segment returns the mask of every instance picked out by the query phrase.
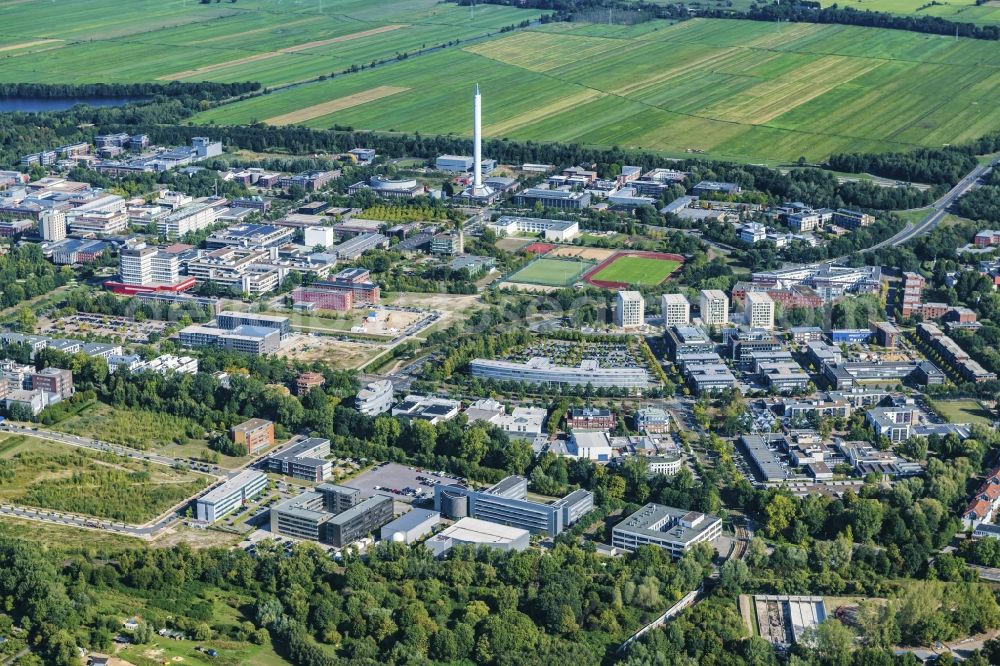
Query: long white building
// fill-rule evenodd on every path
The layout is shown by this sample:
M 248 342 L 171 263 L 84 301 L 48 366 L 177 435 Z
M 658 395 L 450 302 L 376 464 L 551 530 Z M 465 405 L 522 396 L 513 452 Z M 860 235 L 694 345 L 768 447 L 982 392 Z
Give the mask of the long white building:
M 247 469 L 196 500 L 196 516 L 199 521 L 213 522 L 241 506 L 247 501 L 265 490 L 268 484 L 268 477 L 262 472 Z
M 572 386 L 616 387 L 642 389 L 648 388 L 650 380 L 648 372 L 642 368 L 617 367 L 603 368 L 595 360 L 585 360 L 577 367 L 554 365 L 549 358 L 535 357 L 524 363 L 486 359 L 476 359 L 470 362 L 470 371 L 473 376 L 500 381 L 513 381 L 534 384 L 558 384 Z
M 540 234 L 544 236 L 545 240 L 567 242 L 579 235 L 579 226 L 577 221 L 571 221 L 513 216 L 504 216 L 493 222 L 487 223 L 486 227 L 502 236 L 513 236 L 517 234 Z

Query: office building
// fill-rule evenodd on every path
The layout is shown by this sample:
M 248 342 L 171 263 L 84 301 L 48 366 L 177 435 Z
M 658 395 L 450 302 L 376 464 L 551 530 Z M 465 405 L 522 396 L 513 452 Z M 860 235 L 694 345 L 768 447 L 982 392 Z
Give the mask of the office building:
M 523 208 L 532 208 L 537 204 L 541 204 L 543 208 L 570 209 L 580 210 L 588 207 L 591 202 L 591 195 L 587 192 L 577 192 L 570 189 L 558 189 L 528 188 L 514 195 L 513 201 L 516 206 Z
M 58 400 L 63 400 L 69 398 L 74 392 L 73 375 L 71 370 L 52 367 L 48 367 L 44 369 L 36 372 L 31 375 L 31 388 L 34 390 L 41 390 L 51 394 L 58 396 Z
M 871 424 L 876 435 L 880 437 L 886 437 L 892 442 L 902 442 L 908 439 L 911 433 L 911 427 L 914 422 L 914 407 L 900 406 L 877 407 L 868 411 L 865 419 Z
M 121 284 L 130 286 L 153 287 L 161 286 L 170 287 L 177 285 L 181 282 L 180 273 L 180 260 L 177 254 L 141 244 L 133 247 L 122 249 L 119 256 Z
M 634 417 L 634 424 L 637 430 L 649 434 L 658 434 L 668 432 L 670 420 L 667 412 L 664 408 L 648 406 L 636 410 Z
M 721 290 L 716 289 L 712 290 L 702 290 L 699 299 L 700 316 L 704 326 L 725 326 L 729 324 L 729 300 L 726 294 Z
M 641 508 L 612 529 L 612 547 L 633 551 L 644 545 L 654 545 L 667 550 L 675 560 L 680 557 L 697 543 L 711 543 L 722 536 L 722 520 L 717 516 L 651 503 Z
M 747 292 L 745 299 L 745 322 L 752 328 L 769 330 L 774 328 L 774 302 L 768 294 L 761 292 Z
M 334 243 L 334 232 L 332 227 L 328 226 L 308 226 L 303 230 L 304 236 L 304 245 L 311 248 L 318 246 L 325 248 L 331 247 Z
M 679 472 L 682 466 L 682 456 L 677 452 L 667 455 L 655 455 L 646 457 L 647 467 L 650 474 L 656 475 L 671 476 Z
M 690 322 L 690 302 L 681 294 L 665 294 L 662 296 L 661 303 L 664 326 L 687 326 Z
M 290 243 L 296 231 L 292 228 L 270 224 L 243 224 L 219 230 L 208 236 L 205 240 L 205 247 L 215 249 L 225 247 L 262 248 L 279 246 Z
M 431 254 L 444 255 L 456 255 L 464 253 L 464 237 L 462 233 L 444 232 L 434 235 L 431 240 L 430 248 Z
M 380 533 L 380 540 L 411 545 L 423 537 L 431 533 L 441 520 L 440 514 L 436 511 L 428 509 L 413 508 L 396 519 L 382 526 Z
M 274 424 L 269 420 L 253 418 L 230 428 L 229 434 L 234 443 L 246 445 L 248 455 L 253 455 L 270 446 L 274 443 Z
M 290 327 L 289 318 L 284 316 L 277 316 L 245 312 L 223 311 L 216 318 L 219 328 L 229 331 L 245 326 L 273 329 L 279 332 L 281 339 L 286 338 L 290 333 Z
M 644 299 L 641 293 L 637 291 L 619 291 L 616 300 L 615 321 L 616 325 L 625 328 L 639 327 L 644 325 L 645 321 L 644 316 Z
M 281 338 L 279 330 L 274 328 L 253 326 L 239 326 L 232 330 L 196 325 L 191 325 L 179 331 L 178 338 L 181 345 L 188 348 L 194 348 L 206 346 L 215 346 L 235 352 L 259 355 L 274 353 L 279 350 Z
M 56 242 L 62 240 L 66 237 L 67 229 L 65 218 L 65 214 L 61 211 L 53 210 L 48 210 L 42 212 L 39 216 L 39 228 L 40 234 L 43 240 L 49 242 Z
M 900 311 L 903 317 L 907 317 L 916 312 L 920 311 L 922 302 L 922 292 L 927 281 L 920 275 L 914 272 L 906 271 L 903 276 L 902 293 Z
M 376 416 L 390 410 L 393 402 L 393 386 L 390 380 L 380 380 L 368 384 L 357 394 L 354 404 L 360 413 L 370 416 Z
M 268 485 L 268 479 L 264 473 L 253 470 L 245 470 L 196 500 L 196 518 L 200 521 L 211 523 L 244 505 L 251 499 L 264 491 Z
M 437 557 L 442 557 L 456 546 L 486 547 L 502 551 L 525 551 L 530 545 L 530 534 L 528 530 L 472 518 L 464 517 L 426 541 L 425 546 Z
M 834 212 L 832 219 L 833 223 L 846 229 L 854 229 L 869 226 L 875 222 L 874 216 L 860 212 L 841 208 Z
M 356 490 L 322 483 L 312 491 L 307 491 L 270 508 L 270 530 L 276 534 L 315 541 L 342 548 L 373 533 L 393 518 L 393 502 L 390 497 L 379 495 L 361 500 Z
M 321 438 L 309 438 L 293 444 L 280 451 L 269 456 L 265 461 L 268 471 L 312 482 L 321 483 L 332 474 L 332 463 L 325 457 L 330 455 L 330 440 Z
M 435 424 L 453 419 L 459 414 L 461 403 L 457 400 L 412 394 L 408 394 L 400 403 L 391 408 L 391 416 L 398 417 L 425 420 Z
M 611 410 L 606 408 L 584 407 L 573 407 L 566 411 L 565 422 L 566 427 L 573 430 L 610 430 L 616 426 L 616 414 Z
M 578 490 L 555 502 L 544 504 L 527 499 L 527 478 L 516 476 L 511 476 L 484 490 L 480 491 L 465 486 L 447 485 L 434 486 L 434 508 L 446 517 L 454 519 L 469 517 L 528 530 L 533 533 L 544 533 L 555 536 L 574 523 L 593 508 L 593 495 L 589 491 Z
M 178 238 L 190 232 L 195 232 L 206 228 L 214 224 L 220 214 L 225 207 L 226 199 L 206 198 L 182 206 L 157 221 L 157 229 L 159 234 L 168 238 Z

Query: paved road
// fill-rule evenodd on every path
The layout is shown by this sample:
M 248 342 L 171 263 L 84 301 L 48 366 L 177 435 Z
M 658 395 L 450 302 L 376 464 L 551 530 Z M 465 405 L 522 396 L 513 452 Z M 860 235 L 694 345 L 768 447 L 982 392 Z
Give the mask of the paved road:
M 990 164 L 978 166 L 968 174 L 955 186 L 931 205 L 925 218 L 916 224 L 907 223 L 905 228 L 892 237 L 860 252 L 864 253 L 879 249 L 886 246 L 903 244 L 919 236 L 930 232 L 938 225 L 945 216 L 952 205 L 964 194 L 977 183 L 982 176 L 1000 161 L 999 157 Z M 848 255 L 832 260 L 839 261 L 846 259 Z

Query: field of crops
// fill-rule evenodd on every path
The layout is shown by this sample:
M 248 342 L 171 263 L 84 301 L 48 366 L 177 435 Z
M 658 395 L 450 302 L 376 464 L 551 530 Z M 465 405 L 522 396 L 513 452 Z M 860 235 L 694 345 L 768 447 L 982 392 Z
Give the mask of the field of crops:
M 310 79 L 402 53 L 480 35 L 537 16 L 539 12 L 489 5 L 476 8 L 474 19 L 468 9 L 431 0 L 393 0 L 391 12 L 383 4 L 352 0 L 251 0 L 206 4 L 190 0 L 98 0 L 46 1 L 0 0 L 0 19 L 5 27 L 0 37 L 0 81 L 69 82 L 174 80 L 257 81 L 269 86 Z
M 489 137 L 577 142 L 590 145 L 616 145 L 680 154 L 700 150 L 721 158 L 773 163 L 805 157 L 813 161 L 843 150 L 873 151 L 922 145 L 935 146 L 970 139 L 1000 127 L 1000 43 L 847 26 L 696 19 L 671 25 L 665 22 L 626 26 L 551 24 L 406 61 L 372 71 L 303 86 L 206 112 L 197 118 L 200 122 L 241 123 L 274 118 L 331 102 L 336 112 L 302 119 L 304 125 L 323 128 L 338 124 L 377 130 L 469 134 L 468 97 L 473 81 L 484 91 L 484 131 Z M 405 90 L 380 99 L 379 89 Z M 372 102 L 353 103 L 370 95 Z
M 548 286 L 568 286 L 573 284 L 579 276 L 592 266 L 592 264 L 575 260 L 538 258 L 519 270 L 514 274 L 508 277 L 507 281 L 517 283 L 536 284 Z
M 841 7 L 850 7 L 863 11 L 881 11 L 904 15 L 923 16 L 935 16 L 954 21 L 967 22 L 985 25 L 1000 24 L 1000 2 L 995 1 L 976 6 L 974 2 L 946 2 L 932 5 L 926 0 L 823 0 L 823 6 L 836 4 Z

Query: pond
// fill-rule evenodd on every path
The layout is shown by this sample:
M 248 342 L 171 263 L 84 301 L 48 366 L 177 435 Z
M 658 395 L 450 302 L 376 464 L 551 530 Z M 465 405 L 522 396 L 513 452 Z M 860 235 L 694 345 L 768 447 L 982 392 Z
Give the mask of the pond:
M 59 111 L 71 108 L 77 104 L 86 104 L 91 106 L 102 107 L 123 106 L 129 103 L 146 101 L 146 98 L 136 97 L 63 97 L 41 98 L 11 97 L 9 98 L 0 98 L 0 112 L 28 112 Z

